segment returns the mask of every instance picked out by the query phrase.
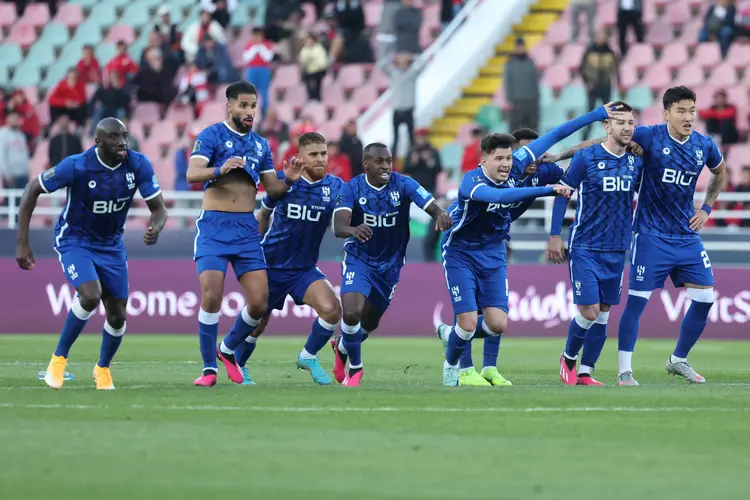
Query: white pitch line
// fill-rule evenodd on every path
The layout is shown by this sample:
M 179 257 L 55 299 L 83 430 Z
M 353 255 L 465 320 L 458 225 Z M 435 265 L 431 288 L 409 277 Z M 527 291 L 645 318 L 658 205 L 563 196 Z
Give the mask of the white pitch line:
M 149 361 L 128 361 L 112 362 L 112 365 L 153 365 L 176 364 L 198 364 L 203 362 L 195 361 L 160 361 L 153 360 Z M 0 362 L 0 366 L 15 367 L 46 367 L 49 362 L 23 362 L 17 361 L 15 362 Z M 69 362 L 66 366 L 86 366 L 91 365 L 91 363 L 83 362 Z
M 349 413 L 379 412 L 386 413 L 449 413 L 466 412 L 467 408 L 444 407 L 293 407 L 267 406 L 218 406 L 172 405 L 164 406 L 130 405 L 123 408 L 135 410 L 178 411 L 218 412 L 250 411 L 280 413 Z M 561 407 L 539 407 L 521 408 L 485 407 L 468 409 L 472 412 L 495 413 L 587 413 L 591 412 L 602 413 L 610 412 L 619 413 L 661 413 L 668 412 L 691 413 L 703 412 L 714 413 L 739 413 L 750 412 L 750 408 L 703 408 L 681 407 Z M 19 409 L 54 409 L 73 410 L 116 409 L 121 411 L 123 407 L 110 407 L 106 405 L 39 404 L 26 404 L 0 403 L 0 408 Z

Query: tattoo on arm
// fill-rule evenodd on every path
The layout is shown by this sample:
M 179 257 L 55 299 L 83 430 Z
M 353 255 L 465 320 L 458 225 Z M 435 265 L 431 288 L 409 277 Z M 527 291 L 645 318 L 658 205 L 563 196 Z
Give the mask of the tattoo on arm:
M 712 206 L 716 201 L 726 182 L 727 172 L 726 168 L 722 168 L 710 177 L 706 190 L 706 193 L 704 203 Z
M 572 158 L 577 151 L 602 143 L 606 140 L 606 136 L 601 138 L 591 139 L 583 142 L 563 152 L 556 156 L 558 162 L 559 161 L 566 160 Z

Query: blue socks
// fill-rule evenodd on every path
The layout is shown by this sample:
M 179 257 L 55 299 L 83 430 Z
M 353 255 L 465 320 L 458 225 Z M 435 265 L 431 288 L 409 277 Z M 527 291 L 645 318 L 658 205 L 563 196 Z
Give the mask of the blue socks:
M 361 349 L 361 345 L 363 337 L 363 332 L 359 323 L 351 326 L 342 322 L 341 326 L 342 332 L 342 342 L 348 354 L 349 360 L 349 369 L 362 368 Z
M 569 328 L 565 350 L 565 356 L 569 359 L 577 359 L 578 354 L 584 344 L 584 340 L 587 332 L 594 323 L 594 321 L 588 320 L 578 314 L 571 322 Z
M 72 346 L 82 331 L 91 315 L 93 315 L 94 311 L 86 311 L 80 304 L 79 300 L 76 299 L 67 315 L 59 340 L 57 347 L 54 354 L 68 359 L 69 352 Z
M 200 349 L 204 364 L 204 370 L 208 369 L 218 373 L 218 369 L 216 351 L 217 348 L 219 313 L 208 313 L 201 308 L 199 312 L 199 339 Z
M 474 366 L 472 355 L 472 345 L 473 337 L 467 344 L 460 356 L 459 361 L 459 365 L 460 369 L 470 368 Z
M 98 366 L 105 368 L 109 367 L 114 356 L 119 348 L 126 330 L 126 323 L 123 323 L 122 327 L 118 329 L 114 329 L 106 320 L 105 322 L 102 334 L 102 341 Z
M 483 315 L 478 315 L 477 329 L 473 336 L 468 341 L 459 358 L 459 365 L 461 369 L 470 368 L 474 366 L 472 355 L 472 342 L 474 338 L 484 338 L 483 359 L 483 367 L 496 367 L 499 351 L 501 335 L 490 335 L 484 321 Z
M 454 366 L 458 363 L 461 355 L 467 348 L 474 332 L 469 332 L 464 330 L 457 325 L 452 328 L 451 333 L 450 333 L 446 350 L 446 360 L 450 366 Z
M 483 367 L 496 367 L 499 353 L 500 342 L 502 337 L 501 335 L 487 336 L 484 340 L 483 363 Z
M 600 356 L 607 338 L 607 324 L 609 317 L 609 311 L 602 311 L 598 316 L 594 323 L 589 329 L 585 337 L 583 345 L 583 350 L 580 367 L 588 367 L 582 371 L 587 372 L 593 369 Z
M 687 358 L 688 354 L 700 337 L 707 324 L 709 313 L 714 301 L 708 302 L 702 302 L 693 300 L 681 324 L 680 335 L 675 349 L 673 353 L 674 357 L 679 358 Z M 710 290 L 711 296 L 713 296 L 713 290 Z M 706 290 L 699 290 L 700 293 Z
M 228 349 L 227 353 L 233 353 L 242 342 L 245 341 L 260 323 L 260 319 L 251 318 L 246 306 L 237 317 L 234 325 L 223 341 L 223 345 Z M 223 346 L 221 351 L 224 352 Z
M 331 324 L 319 317 L 313 322 L 313 323 L 311 332 L 305 344 L 304 349 L 309 355 L 315 356 L 326 344 L 332 336 L 338 324 Z
M 240 367 L 244 367 L 254 351 L 256 347 L 257 337 L 248 336 L 243 343 L 242 341 L 235 351 L 235 358 L 237 362 Z
M 643 313 L 648 302 L 648 298 L 635 295 L 629 293 L 626 305 L 619 323 L 618 340 L 618 351 L 633 352 L 638 335 L 640 318 Z

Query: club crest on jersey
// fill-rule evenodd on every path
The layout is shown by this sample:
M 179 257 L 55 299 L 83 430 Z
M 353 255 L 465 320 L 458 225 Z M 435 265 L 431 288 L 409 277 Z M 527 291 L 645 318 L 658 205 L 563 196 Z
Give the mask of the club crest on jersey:
M 96 186 L 97 185 L 95 181 L 94 180 L 90 180 L 92 181 L 89 181 L 88 186 L 90 189 L 94 189 Z
M 126 177 L 127 185 L 128 189 L 135 189 L 135 177 L 134 173 L 130 172 L 129 171 L 126 175 Z
M 260 142 L 256 141 L 255 144 L 256 144 L 257 154 L 260 155 L 262 154 L 263 150 L 262 144 Z
M 635 157 L 631 155 L 629 156 L 628 157 L 628 166 L 630 170 L 634 170 Z
M 668 155 L 672 152 L 671 151 L 668 147 L 664 147 L 662 151 L 664 155 Z
M 697 165 L 699 167 L 703 166 L 703 151 L 699 149 L 697 149 L 695 150 Z
M 391 193 L 390 191 L 391 202 L 393 206 L 400 206 L 400 193 L 396 191 L 392 191 Z
M 360 205 L 362 205 L 366 204 L 367 200 L 368 199 L 364 197 L 360 197 L 359 200 L 358 199 Z
M 532 187 L 537 187 L 539 182 L 539 178 L 535 177 L 533 178 L 532 179 Z
M 330 196 L 331 192 L 330 187 L 326 186 L 322 186 L 323 201 L 327 202 L 330 201 Z
M 511 178 L 509 178 L 507 182 L 509 187 L 515 187 L 515 179 Z
M 598 162 L 597 167 L 600 169 L 604 169 L 606 166 L 605 162 Z
M 225 146 L 228 148 L 232 148 L 233 147 L 233 143 L 229 140 L 225 142 Z

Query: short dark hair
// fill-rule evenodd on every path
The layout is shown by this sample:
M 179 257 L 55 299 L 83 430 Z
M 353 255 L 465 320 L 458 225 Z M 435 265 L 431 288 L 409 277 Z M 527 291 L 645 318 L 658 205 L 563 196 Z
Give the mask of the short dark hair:
M 498 149 L 512 149 L 515 139 L 513 135 L 501 133 L 494 133 L 485 136 L 482 140 L 480 146 L 483 153 L 489 154 Z
M 617 111 L 628 112 L 632 112 L 633 110 L 632 106 L 623 101 L 616 101 L 612 103 L 612 107 L 618 107 Z
M 694 91 L 684 86 L 670 87 L 665 92 L 662 100 L 664 109 L 669 110 L 673 104 L 683 100 L 690 100 L 696 103 L 696 95 Z
M 228 86 L 225 93 L 227 100 L 235 100 L 242 94 L 246 94 L 257 95 L 257 91 L 254 85 L 246 81 L 240 81 L 233 83 Z
M 383 148 L 387 149 L 388 147 L 384 143 L 376 142 L 375 143 L 371 143 L 366 146 L 363 151 L 365 156 L 369 155 L 372 149 L 379 148 Z
M 326 141 L 322 134 L 315 132 L 310 132 L 302 134 L 299 138 L 298 145 L 301 148 L 309 145 L 318 144 L 326 144 Z
M 535 140 L 539 138 L 539 133 L 532 129 L 528 128 L 520 128 L 511 133 L 514 138 L 516 143 L 517 143 L 523 140 L 527 140 L 531 141 Z

